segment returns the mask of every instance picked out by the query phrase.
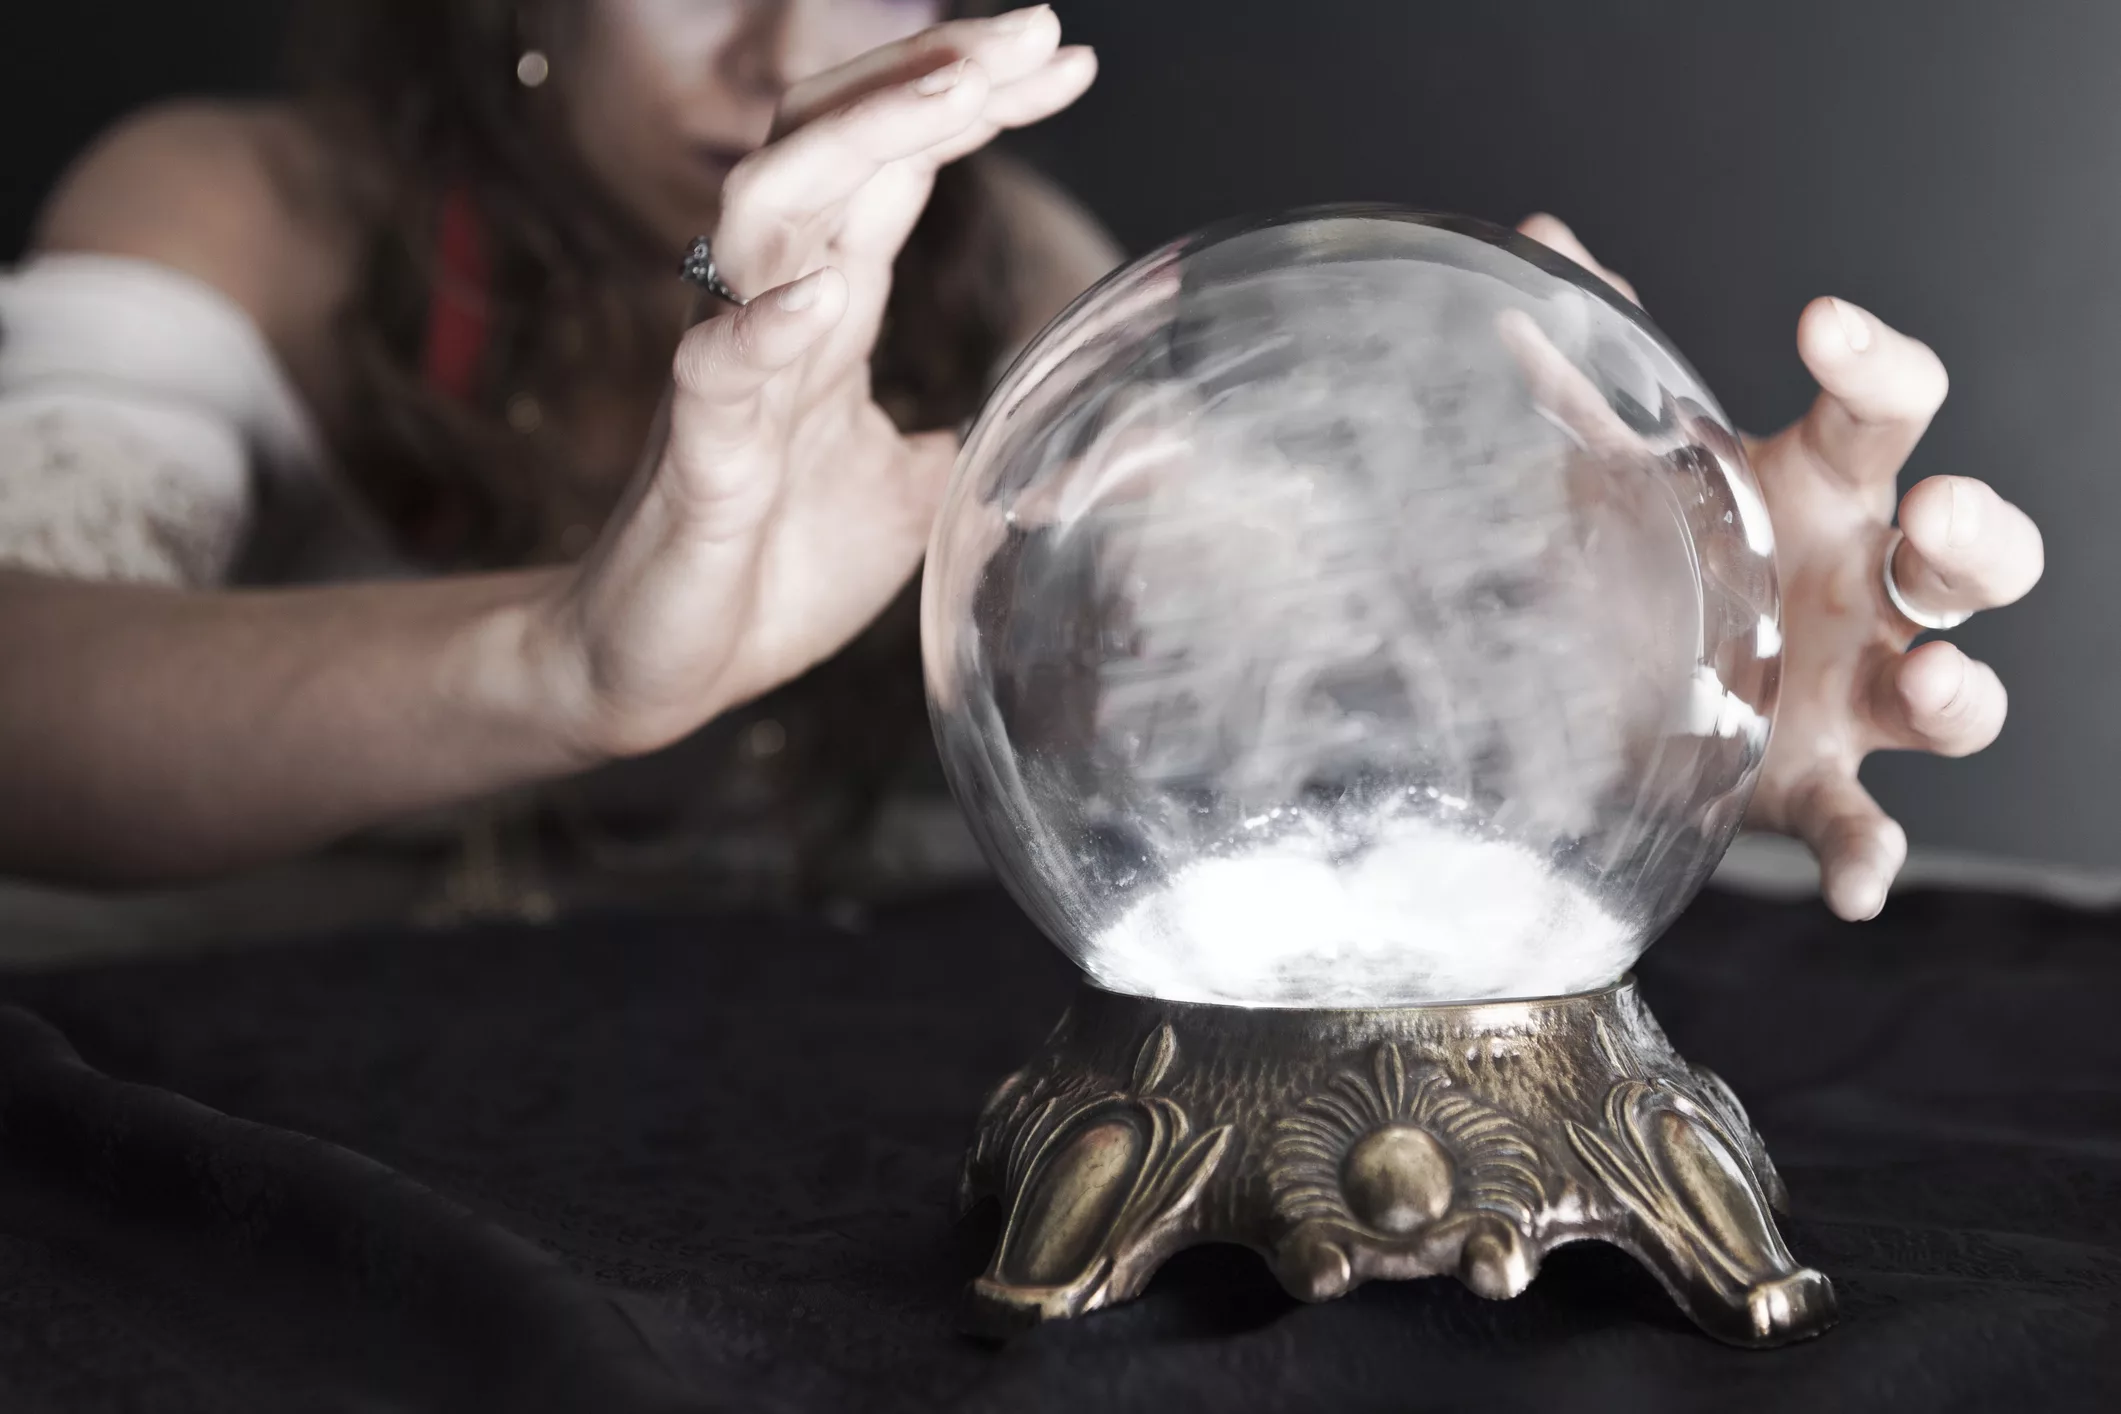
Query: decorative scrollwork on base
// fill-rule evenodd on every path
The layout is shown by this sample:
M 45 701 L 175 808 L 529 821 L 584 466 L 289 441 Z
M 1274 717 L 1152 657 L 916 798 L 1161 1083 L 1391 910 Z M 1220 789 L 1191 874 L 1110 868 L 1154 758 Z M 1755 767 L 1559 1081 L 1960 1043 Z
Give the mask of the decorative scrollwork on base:
M 1177 1055 L 1176 1037 L 1168 1023 L 1152 1032 L 1137 1057 L 1131 1090 L 1093 1094 L 1069 1103 L 1052 1097 L 1024 1111 L 1021 1095 L 1006 1089 L 996 1097 L 1015 1122 L 983 1126 L 983 1140 L 1014 1130 L 1001 1164 L 1008 1216 L 990 1271 L 974 1286 L 975 1309 L 992 1318 L 981 1324 L 1008 1326 L 1024 1321 L 1074 1315 L 1133 1296 L 1183 1239 L 1185 1218 L 1227 1147 L 1230 1129 L 1222 1125 L 1196 1135 L 1182 1106 L 1155 1091 Z
M 1292 1228 L 1277 1250 L 1283 1280 L 1299 1295 L 1316 1300 L 1339 1294 L 1365 1276 L 1431 1273 L 1460 1269 L 1469 1239 L 1475 1238 L 1473 1284 L 1498 1296 L 1515 1294 L 1531 1277 L 1521 1249 L 1548 1202 L 1535 1140 L 1522 1124 L 1496 1107 L 1466 1093 L 1439 1068 L 1424 1063 L 1410 1070 L 1397 1043 L 1378 1043 L 1368 1068 L 1345 1070 L 1274 1124 L 1262 1168 L 1276 1211 Z
M 966 1167 L 965 1195 L 1001 1197 L 1006 1221 L 992 1264 L 971 1290 L 971 1323 L 987 1332 L 1084 1312 L 1134 1296 L 1169 1255 L 1194 1242 L 1233 1241 L 1262 1252 L 1291 1293 L 1316 1301 L 1368 1280 L 1455 1273 L 1479 1294 L 1499 1298 L 1522 1292 L 1554 1245 L 1586 1238 L 1610 1241 L 1639 1257 L 1705 1331 L 1740 1345 L 1772 1345 L 1820 1333 L 1835 1316 L 1831 1285 L 1793 1260 L 1769 1216 L 1782 1185 L 1736 1099 L 1718 1078 L 1675 1055 L 1628 981 L 1600 993 L 1532 1001 L 1381 1011 L 1258 1011 L 1127 998 L 1085 986 L 1039 1057 L 994 1092 Z
M 1698 1324 L 1740 1344 L 1776 1343 L 1832 1317 L 1835 1300 L 1824 1276 L 1796 1264 L 1773 1223 L 1766 1192 L 1746 1158 L 1758 1139 L 1739 1139 L 1727 1126 L 1728 1091 L 1714 1075 L 1694 1068 L 1692 1079 L 1714 1082 L 1694 1095 L 1667 1079 L 1621 1081 L 1608 1094 L 1601 1128 L 1569 1122 L 1567 1136 L 1578 1157 L 1626 1208 L 1632 1233 L 1620 1241 L 1647 1264 Z

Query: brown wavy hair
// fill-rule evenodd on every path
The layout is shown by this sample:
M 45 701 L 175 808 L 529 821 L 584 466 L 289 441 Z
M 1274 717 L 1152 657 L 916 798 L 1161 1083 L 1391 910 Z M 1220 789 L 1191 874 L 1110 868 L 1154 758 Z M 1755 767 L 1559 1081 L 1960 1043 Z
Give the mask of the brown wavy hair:
M 632 289 L 631 272 L 676 263 L 599 185 L 514 75 L 526 35 L 565 37 L 588 0 L 312 0 L 296 22 L 293 67 L 311 119 L 352 159 L 335 175 L 341 207 L 360 234 L 359 272 L 338 333 L 347 356 L 347 407 L 337 448 L 346 474 L 414 559 L 434 569 L 509 565 L 554 554 L 547 504 L 568 475 L 508 421 L 510 399 L 562 400 L 592 370 L 601 384 L 617 376 L 653 389 L 665 374 L 678 331 Z M 1004 349 L 1008 316 L 1001 230 L 975 162 L 948 167 L 901 257 L 873 372 L 878 401 L 907 428 L 955 425 L 974 412 L 985 378 Z M 452 400 L 422 378 L 422 345 L 438 282 L 437 233 L 443 201 L 454 192 L 469 199 L 481 218 L 489 250 L 488 341 L 473 398 Z M 951 7 L 959 13 L 987 8 L 977 0 Z
M 323 197 L 359 233 L 359 270 L 339 325 L 348 399 L 333 446 L 343 470 L 416 563 L 434 571 L 497 567 L 565 556 L 552 531 L 571 468 L 509 421 L 511 399 L 563 406 L 571 388 L 621 379 L 652 397 L 664 384 L 678 332 L 633 273 L 677 264 L 601 187 L 514 76 L 528 34 L 564 63 L 564 38 L 590 0 L 311 0 L 295 31 L 295 71 L 310 119 L 345 160 Z M 735 900 L 823 898 L 863 875 L 861 845 L 882 803 L 909 778 L 936 784 L 917 650 L 917 589 L 910 589 L 844 652 L 758 702 L 724 715 L 673 749 L 547 788 L 519 806 L 539 839 L 610 874 L 681 879 L 694 890 L 715 870 L 687 852 L 733 829 L 791 840 L 787 865 L 744 869 L 714 885 Z M 900 258 L 871 377 L 878 400 L 906 429 L 955 426 L 973 414 L 1012 327 L 1005 231 L 975 160 L 948 167 Z M 423 377 L 423 343 L 438 284 L 438 229 L 445 199 L 471 200 L 488 240 L 488 343 L 473 396 L 453 399 Z M 672 780 L 710 781 L 728 770 L 752 728 L 787 724 L 786 745 L 774 758 L 782 788 L 763 806 L 669 790 Z M 624 479 L 604 477 L 603 505 L 571 507 L 573 524 L 607 515 Z M 987 9 L 984 0 L 959 0 L 956 14 Z

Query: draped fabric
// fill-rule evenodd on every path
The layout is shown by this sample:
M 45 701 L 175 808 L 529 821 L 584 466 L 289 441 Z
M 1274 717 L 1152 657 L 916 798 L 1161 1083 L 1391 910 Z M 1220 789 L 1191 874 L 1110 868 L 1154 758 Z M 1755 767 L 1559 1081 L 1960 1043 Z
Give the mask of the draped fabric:
M 1251 1253 L 1204 1248 L 1175 1260 L 1138 1303 L 989 1347 L 956 1334 L 955 1303 L 995 1237 L 992 1211 L 954 1215 L 956 1169 L 984 1092 L 1037 1046 L 1073 983 L 1068 967 L 999 896 L 979 892 L 880 915 L 861 931 L 742 918 L 605 916 L 555 925 L 358 936 L 325 945 L 120 964 L 0 981 L 0 1131 L 0 1406 L 9 1410 L 490 1409 L 1334 1409 L 2109 1410 L 2121 1405 L 2121 917 L 1998 895 L 1917 893 L 1862 928 L 1833 923 L 1817 905 L 1705 896 L 1642 964 L 1643 989 L 1678 1047 L 1735 1085 L 1793 1190 L 1789 1245 L 1836 1280 L 1843 1321 L 1820 1340 L 1772 1353 L 1735 1352 L 1696 1334 L 1630 1259 L 1594 1245 L 1563 1249 L 1519 1300 L 1489 1304 L 1448 1280 L 1377 1284 L 1315 1308 L 1285 1297 Z

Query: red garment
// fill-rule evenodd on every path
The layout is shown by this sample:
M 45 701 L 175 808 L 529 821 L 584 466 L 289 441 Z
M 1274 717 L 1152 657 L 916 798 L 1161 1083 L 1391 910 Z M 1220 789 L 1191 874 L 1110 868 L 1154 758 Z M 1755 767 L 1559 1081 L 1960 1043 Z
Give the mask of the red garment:
M 491 254 L 483 220 L 468 191 L 458 186 L 444 195 L 437 228 L 436 274 L 422 354 L 423 374 L 430 385 L 461 402 L 470 402 L 476 395 L 490 335 Z

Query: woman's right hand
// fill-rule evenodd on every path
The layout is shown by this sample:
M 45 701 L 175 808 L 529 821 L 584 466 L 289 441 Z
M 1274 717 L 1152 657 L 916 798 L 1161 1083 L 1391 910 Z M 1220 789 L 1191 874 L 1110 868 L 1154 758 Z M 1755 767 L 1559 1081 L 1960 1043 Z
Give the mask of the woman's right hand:
M 726 182 L 714 251 L 727 280 L 752 302 L 691 329 L 676 355 L 668 440 L 658 461 L 643 471 L 599 545 L 537 603 L 527 643 L 572 748 L 586 759 L 646 752 L 680 739 L 717 714 L 794 677 L 843 646 L 889 602 L 918 565 L 956 450 L 950 431 L 903 436 L 871 396 L 869 368 L 899 251 L 920 216 L 940 167 L 977 149 L 1002 130 L 1041 120 L 1075 101 L 1096 75 L 1089 49 L 1059 47 L 1059 21 L 1043 6 L 993 18 L 945 24 L 796 86 L 783 102 L 772 141 L 739 164 Z

